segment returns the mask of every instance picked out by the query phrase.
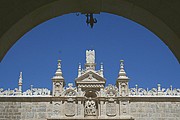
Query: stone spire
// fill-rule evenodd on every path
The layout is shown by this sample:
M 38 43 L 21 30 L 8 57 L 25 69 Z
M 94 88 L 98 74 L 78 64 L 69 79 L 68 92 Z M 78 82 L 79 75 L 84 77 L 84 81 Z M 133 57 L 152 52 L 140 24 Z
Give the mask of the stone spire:
M 117 88 L 118 86 L 119 91 L 119 95 L 122 96 L 128 96 L 129 87 L 128 84 L 129 78 L 128 78 L 124 69 L 124 61 L 122 60 L 120 60 L 120 69 L 118 77 L 116 83 Z
M 53 79 L 64 79 L 62 75 L 61 64 L 61 60 L 58 60 L 57 69 L 55 73 L 55 77 L 54 75 Z
M 20 72 L 18 84 L 19 88 L 19 91 L 22 92 L 22 79 L 23 81 L 22 76 L 22 72 Z
M 52 79 L 53 85 L 53 94 L 52 92 L 53 96 L 60 96 L 61 92 L 62 93 L 64 85 L 65 87 L 65 82 L 62 74 L 61 65 L 61 60 L 58 60 L 57 69 L 55 73 L 55 75 Z
M 124 69 L 124 60 L 120 60 L 120 69 L 118 77 L 118 79 L 128 79 L 128 76 L 127 78 L 126 73 Z

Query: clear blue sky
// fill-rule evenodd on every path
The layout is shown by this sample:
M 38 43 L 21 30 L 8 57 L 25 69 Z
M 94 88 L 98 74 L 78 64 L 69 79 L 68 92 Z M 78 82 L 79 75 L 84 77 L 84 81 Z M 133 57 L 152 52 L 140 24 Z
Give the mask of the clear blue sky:
M 124 59 L 125 69 L 130 79 L 129 83 L 131 88 L 137 84 L 141 87 L 148 88 L 156 87 L 158 83 L 162 84 L 162 87 L 168 88 L 171 84 L 174 87 L 180 88 L 180 66 L 176 58 L 164 43 L 153 33 L 144 27 L 132 21 L 122 17 L 110 14 L 104 13 L 95 16 L 98 21 L 92 29 L 85 24 L 86 19 L 84 15 L 77 16 L 73 13 L 54 18 L 39 25 L 31 30 L 22 37 L 8 52 L 0 64 L 0 87 L 5 89 L 18 87 L 18 82 L 19 72 L 23 71 L 23 91 L 29 88 L 31 84 L 35 87 L 45 87 L 52 90 L 52 83 L 51 79 L 56 71 L 57 65 L 57 61 L 60 57 L 62 61 L 62 67 L 63 75 L 67 83 L 70 82 L 74 82 L 74 80 L 77 76 L 78 63 L 82 63 L 84 66 L 85 60 L 85 50 L 90 49 L 94 49 L 96 52 L 96 57 L 97 69 L 101 68 L 99 63 L 103 62 L 104 66 L 104 75 L 107 81 L 107 84 L 115 84 L 119 70 L 119 60 Z

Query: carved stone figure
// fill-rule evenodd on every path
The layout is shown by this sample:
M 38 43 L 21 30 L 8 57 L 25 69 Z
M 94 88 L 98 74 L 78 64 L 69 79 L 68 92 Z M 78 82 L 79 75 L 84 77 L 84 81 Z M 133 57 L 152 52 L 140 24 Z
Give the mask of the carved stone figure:
M 91 100 L 89 100 L 85 102 L 85 115 L 90 116 L 95 116 L 96 114 L 96 106 L 95 101 Z
M 95 51 L 93 49 L 92 51 L 90 50 L 88 51 L 87 49 L 86 54 L 86 63 L 95 63 Z

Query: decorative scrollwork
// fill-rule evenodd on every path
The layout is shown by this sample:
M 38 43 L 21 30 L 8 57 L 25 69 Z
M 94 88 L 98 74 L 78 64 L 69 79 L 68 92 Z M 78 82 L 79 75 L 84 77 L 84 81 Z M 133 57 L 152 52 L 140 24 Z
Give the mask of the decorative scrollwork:
M 33 88 L 29 89 L 22 93 L 24 94 L 22 95 L 29 96 L 31 95 L 32 96 L 49 96 L 50 94 L 50 90 L 49 90 L 46 88 Z
M 69 83 L 67 88 L 63 91 L 62 96 L 71 97 L 76 97 L 78 95 L 77 90 L 77 88 L 75 86 L 74 88 L 72 83 Z
M 110 84 L 105 88 L 105 92 L 108 98 L 109 97 L 113 97 L 117 96 L 118 90 L 118 88 L 117 87 Z

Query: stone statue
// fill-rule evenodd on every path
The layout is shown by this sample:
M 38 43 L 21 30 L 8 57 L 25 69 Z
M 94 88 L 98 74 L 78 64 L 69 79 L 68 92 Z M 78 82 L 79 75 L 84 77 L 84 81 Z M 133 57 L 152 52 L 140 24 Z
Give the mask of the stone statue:
M 95 51 L 93 50 L 86 50 L 86 63 L 95 63 Z

